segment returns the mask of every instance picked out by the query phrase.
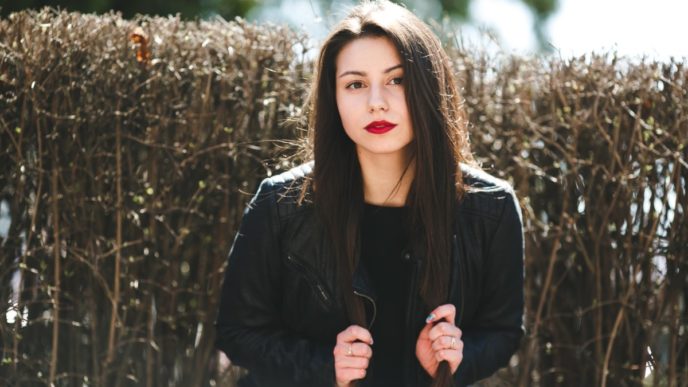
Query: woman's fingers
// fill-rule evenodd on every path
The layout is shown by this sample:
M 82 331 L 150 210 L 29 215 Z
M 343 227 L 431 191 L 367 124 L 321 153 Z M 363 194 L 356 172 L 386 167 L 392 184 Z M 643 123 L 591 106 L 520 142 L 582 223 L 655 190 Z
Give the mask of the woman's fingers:
M 361 342 L 355 342 L 351 343 L 341 343 L 336 345 L 334 352 L 335 357 L 339 356 L 358 357 L 370 358 L 372 355 L 372 350 L 369 345 Z
M 359 342 L 356 342 L 351 345 L 351 348 L 352 356 L 364 357 L 369 359 L 372 355 L 372 350 L 370 346 L 368 344 Z
M 431 343 L 431 350 L 435 360 L 438 364 L 443 361 L 447 361 L 450 365 L 453 374 L 456 370 L 463 359 L 463 343 L 461 339 L 462 331 L 455 325 L 456 313 L 456 307 L 451 304 L 445 304 L 439 306 L 432 311 L 426 320 L 426 324 L 421 333 L 427 332 L 427 338 Z
M 444 319 L 453 325 L 455 324 L 456 311 L 456 307 L 452 304 L 443 304 L 434 309 L 428 316 L 426 319 L 426 323 L 430 323 L 434 321 L 438 321 Z
M 462 334 L 461 330 L 452 323 L 444 322 L 439 322 L 433 327 L 429 330 L 428 335 L 430 340 L 433 341 L 442 336 L 446 336 L 455 337 L 456 340 L 460 339 Z
M 453 336 L 441 336 L 432 342 L 432 347 L 433 351 L 437 352 L 438 351 L 448 349 L 453 350 L 457 350 L 462 353 L 463 349 L 463 341 Z
M 354 368 L 367 369 L 369 362 L 369 358 L 364 357 L 350 356 L 345 356 L 338 359 L 336 357 L 335 362 L 336 366 L 343 369 L 350 368 Z
M 445 361 L 449 362 L 454 371 L 458 365 L 462 360 L 463 356 L 462 351 L 458 350 L 447 349 L 443 349 L 435 352 L 435 358 L 438 362 Z
M 357 325 L 352 325 L 337 335 L 337 341 L 333 351 L 335 363 L 335 369 L 337 385 L 348 385 L 351 381 L 361 379 L 365 377 L 367 368 L 372 354 L 372 350 L 370 346 L 373 342 L 372 337 L 369 331 Z
M 372 345 L 373 341 L 372 337 L 369 331 L 357 325 L 351 325 L 343 331 L 337 335 L 337 343 L 351 343 L 357 341 L 361 341 Z

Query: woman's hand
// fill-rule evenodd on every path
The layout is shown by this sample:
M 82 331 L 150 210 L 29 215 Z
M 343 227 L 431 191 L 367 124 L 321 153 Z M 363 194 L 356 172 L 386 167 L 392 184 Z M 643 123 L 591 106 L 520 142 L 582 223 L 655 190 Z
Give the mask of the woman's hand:
M 351 325 L 337 335 L 337 342 L 333 352 L 337 387 L 347 387 L 354 380 L 361 379 L 365 377 L 369 361 L 372 355 L 372 350 L 370 346 L 374 343 L 369 331 L 357 325 Z
M 444 304 L 433 310 L 426 320 L 426 325 L 421 331 L 417 340 L 416 347 L 416 355 L 420 363 L 429 375 L 434 378 L 440 362 L 445 360 L 449 363 L 452 374 L 455 373 L 463 358 L 463 343 L 461 340 L 461 330 L 455 326 L 456 307 L 451 304 Z M 438 321 L 443 319 L 447 321 Z

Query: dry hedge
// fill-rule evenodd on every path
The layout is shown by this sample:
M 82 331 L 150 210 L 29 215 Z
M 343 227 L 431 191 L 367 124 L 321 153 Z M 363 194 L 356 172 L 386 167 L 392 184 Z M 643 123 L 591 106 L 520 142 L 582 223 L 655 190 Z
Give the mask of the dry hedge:
M 20 12 L 0 21 L 0 298 L 0 380 L 5 385 L 158 385 L 163 386 L 232 385 L 234 369 L 223 375 L 213 346 L 215 309 L 227 252 L 249 194 L 262 176 L 290 166 L 277 158 L 284 149 L 272 139 L 291 140 L 299 134 L 283 120 L 298 117 L 312 70 L 305 36 L 283 27 L 220 20 L 185 22 L 173 17 L 124 20 L 116 14 L 94 16 L 46 10 Z M 473 149 L 487 170 L 509 179 L 516 187 L 524 212 L 526 231 L 527 336 L 510 366 L 484 384 L 535 385 L 688 386 L 688 258 L 687 192 L 688 184 L 688 72 L 682 62 L 629 62 L 612 55 L 594 55 L 566 60 L 493 57 L 448 45 L 469 111 Z

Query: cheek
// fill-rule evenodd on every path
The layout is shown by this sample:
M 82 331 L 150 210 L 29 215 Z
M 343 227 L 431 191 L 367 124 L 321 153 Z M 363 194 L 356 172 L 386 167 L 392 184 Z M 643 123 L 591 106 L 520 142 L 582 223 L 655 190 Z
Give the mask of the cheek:
M 336 99 L 338 111 L 343 124 L 345 128 L 347 127 L 350 122 L 354 122 L 356 118 L 356 103 L 355 99 L 348 96 L 341 96 L 338 94 Z
M 409 115 L 408 108 L 405 95 L 403 92 L 398 92 L 400 93 L 395 94 L 394 98 L 395 104 L 398 108 L 398 110 L 407 116 Z
M 395 99 L 395 103 L 401 119 L 406 124 L 410 131 L 408 134 L 411 138 L 415 137 L 413 132 L 410 111 L 407 104 L 405 96 L 402 92 Z
M 410 127 L 412 125 L 411 116 L 409 109 L 405 102 L 404 100 L 404 102 L 402 111 L 403 119 Z

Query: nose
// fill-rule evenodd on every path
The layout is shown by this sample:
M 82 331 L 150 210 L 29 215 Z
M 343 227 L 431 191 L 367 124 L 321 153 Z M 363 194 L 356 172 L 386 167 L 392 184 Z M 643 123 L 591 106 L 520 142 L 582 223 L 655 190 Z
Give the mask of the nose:
M 371 86 L 370 91 L 368 105 L 368 109 L 370 113 L 374 113 L 377 110 L 384 111 L 388 110 L 388 105 L 385 97 L 383 94 L 383 90 L 381 90 L 381 87 Z

